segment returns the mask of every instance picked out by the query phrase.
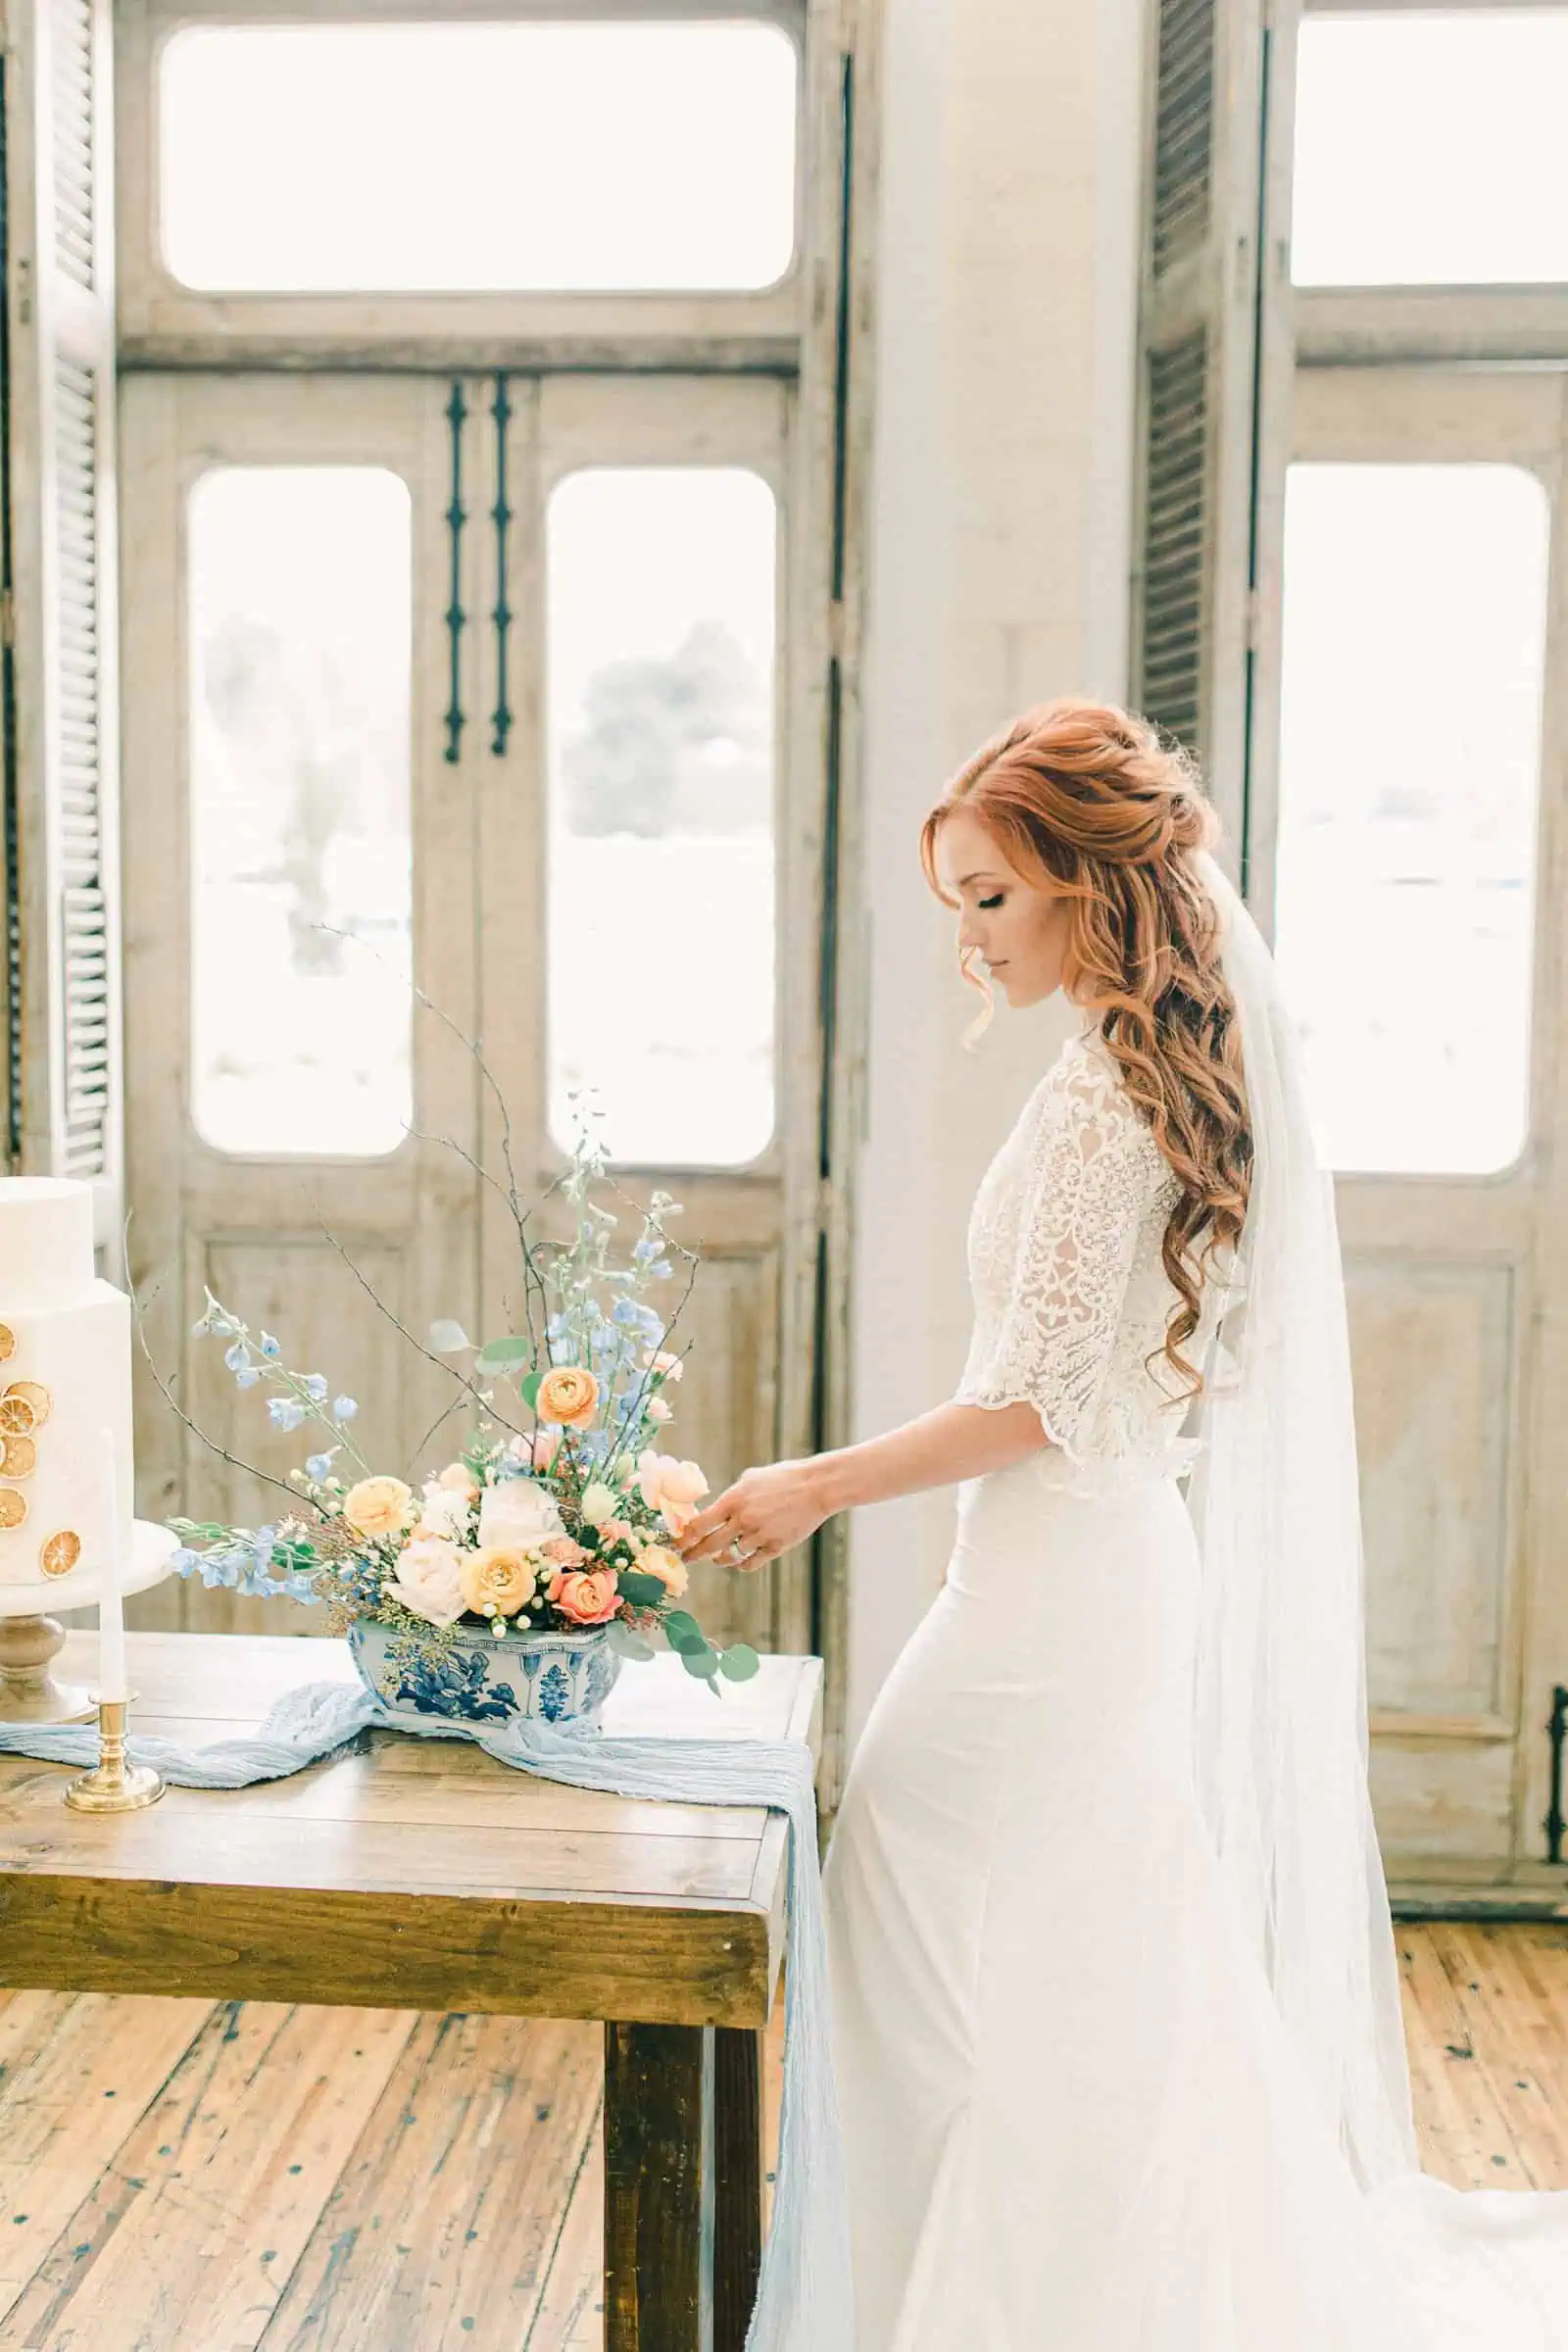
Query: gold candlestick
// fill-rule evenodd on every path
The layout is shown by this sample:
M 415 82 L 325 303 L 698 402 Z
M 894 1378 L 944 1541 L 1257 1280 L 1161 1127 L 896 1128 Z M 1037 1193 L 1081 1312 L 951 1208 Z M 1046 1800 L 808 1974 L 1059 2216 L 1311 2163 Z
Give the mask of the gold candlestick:
M 100 1699 L 98 1710 L 100 1733 L 100 1763 L 67 1785 L 64 1802 L 75 1809 L 96 1814 L 143 1808 L 163 1795 L 166 1786 L 155 1770 L 126 1761 L 125 1737 L 128 1701 Z

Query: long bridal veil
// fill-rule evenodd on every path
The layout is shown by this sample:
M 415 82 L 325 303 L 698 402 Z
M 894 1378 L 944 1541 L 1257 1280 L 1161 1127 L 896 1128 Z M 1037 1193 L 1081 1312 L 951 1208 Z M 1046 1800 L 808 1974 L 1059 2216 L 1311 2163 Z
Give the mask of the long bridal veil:
M 1568 2346 L 1568 2193 L 1455 2191 L 1420 2173 L 1390 1907 L 1368 1791 L 1363 1562 L 1346 1303 L 1331 1175 L 1320 1163 L 1305 1094 L 1301 1052 L 1266 943 L 1217 862 L 1205 857 L 1202 876 L 1222 914 L 1222 966 L 1236 1001 L 1254 1141 L 1252 1189 L 1198 1424 L 1203 1440 L 1188 1494 L 1201 1561 L 1201 1604 L 1195 1682 L 1195 1754 L 1199 1798 L 1230 1888 L 1302 2066 L 1359 2184 L 1396 2221 L 1402 2259 L 1420 2269 L 1451 2323 L 1440 2341 L 1528 2352 Z

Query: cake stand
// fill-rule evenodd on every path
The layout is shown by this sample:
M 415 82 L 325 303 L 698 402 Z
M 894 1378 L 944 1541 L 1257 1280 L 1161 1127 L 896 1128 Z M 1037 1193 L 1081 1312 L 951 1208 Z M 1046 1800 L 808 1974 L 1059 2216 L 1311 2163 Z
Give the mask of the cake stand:
M 63 1577 L 21 1584 L 0 1584 L 0 1722 L 68 1723 L 86 1720 L 96 1715 L 96 1700 L 85 1687 L 60 1684 L 51 1668 L 65 1642 L 65 1630 L 49 1610 L 94 1604 L 100 1596 L 101 1576 L 98 1570 L 81 1565 Z M 122 1595 L 133 1595 L 167 1579 L 181 1538 L 159 1523 L 134 1521 L 131 1558 L 122 1568 L 120 1582 Z

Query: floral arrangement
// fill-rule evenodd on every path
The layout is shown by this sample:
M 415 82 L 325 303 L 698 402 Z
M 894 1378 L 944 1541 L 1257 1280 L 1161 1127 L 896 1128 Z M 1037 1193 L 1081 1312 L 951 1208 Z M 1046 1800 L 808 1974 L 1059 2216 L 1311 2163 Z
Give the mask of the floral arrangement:
M 683 1601 L 689 1571 L 672 1545 L 709 1488 L 699 1464 L 659 1447 L 684 1359 L 668 1347 L 680 1309 L 666 1321 L 646 1294 L 673 1277 L 672 1255 L 698 1263 L 665 1230 L 681 1204 L 657 1191 L 624 1258 L 614 1255 L 618 1218 L 593 1197 L 608 1180 L 595 1116 L 577 1101 L 577 1146 L 559 1187 L 576 1208 L 573 1240 L 556 1246 L 531 1239 L 514 1188 L 507 1184 L 522 1255 L 526 1329 L 475 1344 L 455 1321 L 437 1320 L 421 1352 L 450 1369 L 459 1391 L 441 1421 L 466 1407 L 470 1426 L 451 1460 L 421 1479 L 389 1474 L 362 1454 L 352 1433 L 358 1404 L 318 1373 L 291 1369 L 274 1335 L 255 1332 L 211 1293 L 194 1332 L 227 1340 L 224 1360 L 240 1390 L 264 1389 L 273 1426 L 310 1433 L 318 1446 L 289 1476 L 290 1509 L 255 1530 L 174 1517 L 169 1523 L 184 1540 L 173 1565 L 213 1586 L 327 1603 L 337 1632 L 366 1617 L 390 1630 L 405 1663 L 454 1648 L 458 1636 L 604 1628 L 608 1645 L 626 1659 L 648 1659 L 659 1635 L 710 1688 L 756 1674 L 760 1660 L 748 1644 L 714 1647 Z

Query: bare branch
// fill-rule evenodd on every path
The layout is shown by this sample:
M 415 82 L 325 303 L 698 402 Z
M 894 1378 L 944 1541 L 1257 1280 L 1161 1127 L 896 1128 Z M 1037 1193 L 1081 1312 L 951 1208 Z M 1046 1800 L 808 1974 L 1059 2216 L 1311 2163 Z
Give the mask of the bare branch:
M 127 1211 L 122 1237 L 123 1259 L 137 1337 L 155 1382 L 166 1401 L 181 1422 L 200 1442 L 226 1463 L 284 1493 L 295 1507 L 307 1502 L 324 1522 L 332 1517 L 311 1498 L 269 1472 L 234 1455 L 207 1435 L 178 1402 L 154 1358 L 146 1338 L 141 1302 L 129 1271 L 128 1233 L 131 1211 Z
M 518 1437 L 527 1435 L 496 1410 L 490 1399 L 456 1368 L 426 1348 L 380 1298 L 322 1217 L 315 1195 L 307 1195 L 316 1213 L 318 1225 L 376 1308 L 424 1359 L 445 1373 L 481 1405 L 490 1417 Z

